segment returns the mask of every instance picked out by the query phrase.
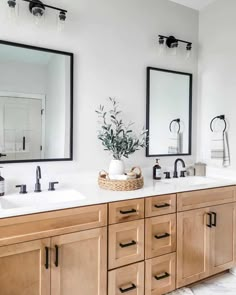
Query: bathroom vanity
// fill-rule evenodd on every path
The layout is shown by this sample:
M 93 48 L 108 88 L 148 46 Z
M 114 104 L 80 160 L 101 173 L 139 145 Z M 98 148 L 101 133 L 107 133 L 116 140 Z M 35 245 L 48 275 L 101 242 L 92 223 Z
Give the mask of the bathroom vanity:
M 140 198 L 136 197 L 139 192 L 126 193 L 112 193 L 110 198 L 101 199 L 101 204 L 93 204 L 92 199 L 90 205 L 84 206 L 85 203 L 89 204 L 89 195 L 86 201 L 80 200 L 78 207 L 24 215 L 7 217 L 0 219 L 0 265 L 0 276 L 1 294 L 10 295 L 22 295 L 72 295 L 76 294 L 87 295 L 116 295 L 120 294 L 145 295 L 161 295 L 200 280 L 228 269 L 235 265 L 235 226 L 236 186 L 228 184 L 224 186 L 215 188 L 193 189 L 189 191 L 174 191 L 170 193 L 143 196 L 145 189 L 140 191 Z M 118 202 L 113 198 L 116 194 Z

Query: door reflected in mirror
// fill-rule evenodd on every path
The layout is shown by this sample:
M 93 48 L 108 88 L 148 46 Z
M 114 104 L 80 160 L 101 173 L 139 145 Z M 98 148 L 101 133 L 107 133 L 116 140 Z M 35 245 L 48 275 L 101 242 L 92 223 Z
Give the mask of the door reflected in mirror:
M 146 155 L 149 157 L 155 156 L 166 156 L 187 155 L 191 155 L 191 141 L 192 107 L 192 74 L 148 67 L 147 72 L 147 125 L 149 140 L 149 144 L 146 151 Z
M 55 160 L 72 160 L 72 136 L 73 70 L 73 54 L 69 53 L 1 41 L 0 44 L 0 162 L 50 161 Z

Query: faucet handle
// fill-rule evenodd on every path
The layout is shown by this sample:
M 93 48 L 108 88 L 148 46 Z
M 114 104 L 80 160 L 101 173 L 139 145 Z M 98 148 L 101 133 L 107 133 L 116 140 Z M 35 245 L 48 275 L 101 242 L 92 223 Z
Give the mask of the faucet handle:
M 20 192 L 18 193 L 23 194 L 27 194 L 27 187 L 24 183 L 23 185 L 16 185 L 16 188 L 20 188 Z
M 180 177 L 186 177 L 185 173 L 187 173 L 187 171 L 185 170 L 183 171 L 181 171 Z
M 49 189 L 47 190 L 51 191 L 55 191 L 55 185 L 60 183 L 58 182 L 49 182 Z
M 167 176 L 164 178 L 168 179 L 172 178 L 170 176 L 170 172 L 165 172 L 163 173 Z

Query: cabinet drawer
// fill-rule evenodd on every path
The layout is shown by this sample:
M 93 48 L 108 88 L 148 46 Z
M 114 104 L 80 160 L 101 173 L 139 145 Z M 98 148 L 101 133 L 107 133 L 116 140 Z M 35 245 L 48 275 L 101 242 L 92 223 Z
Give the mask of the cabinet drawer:
M 108 278 L 109 282 L 108 287 L 108 295 L 120 295 L 124 293 L 126 293 L 130 295 L 144 295 L 144 262 L 140 262 L 140 263 L 133 264 L 129 266 L 124 267 L 111 271 L 109 271 Z
M 172 195 L 167 195 L 152 197 L 146 199 L 145 202 L 145 211 L 146 217 L 151 217 L 156 216 L 169 214 L 177 212 L 176 211 L 176 195 L 174 194 L 170 194 Z
M 102 227 L 107 225 L 107 205 L 99 205 L 95 206 L 92 206 L 56 211 L 10 218 L 0 219 L 0 246 L 16 243 L 50 237 L 72 232 L 80 231 L 93 228 Z
M 111 269 L 133 263 L 144 260 L 144 220 L 135 221 L 113 225 L 109 226 L 109 269 Z
M 175 289 L 175 285 L 176 267 L 175 268 L 176 262 L 176 255 L 177 254 L 174 253 L 166 255 L 163 256 L 148 260 L 144 263 L 146 263 L 145 267 L 146 271 L 145 278 L 145 295 L 160 295 L 165 294 L 174 290 Z
M 146 234 L 145 235 L 146 259 L 147 259 L 177 251 L 176 250 L 176 214 L 169 215 L 161 216 L 146 219 L 145 223 L 145 230 Z
M 201 208 L 207 207 L 234 202 L 236 201 L 236 194 L 235 192 L 236 190 L 234 186 L 231 186 L 227 187 L 213 189 L 201 190 L 192 192 L 180 193 L 177 196 L 177 208 L 178 212 L 183 211 Z
M 112 224 L 117 223 L 130 221 L 144 218 L 144 199 L 134 199 L 136 200 L 131 200 L 119 202 L 111 203 L 109 205 L 109 224 Z

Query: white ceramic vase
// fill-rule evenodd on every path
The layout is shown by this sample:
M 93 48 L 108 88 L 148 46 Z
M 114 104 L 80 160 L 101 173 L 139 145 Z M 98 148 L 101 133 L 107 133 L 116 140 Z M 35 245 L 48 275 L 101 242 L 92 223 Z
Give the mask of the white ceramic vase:
M 125 172 L 125 166 L 123 160 L 113 160 L 115 159 L 111 160 L 109 167 L 109 175 L 113 175 L 111 176 L 118 175 L 123 175 Z

